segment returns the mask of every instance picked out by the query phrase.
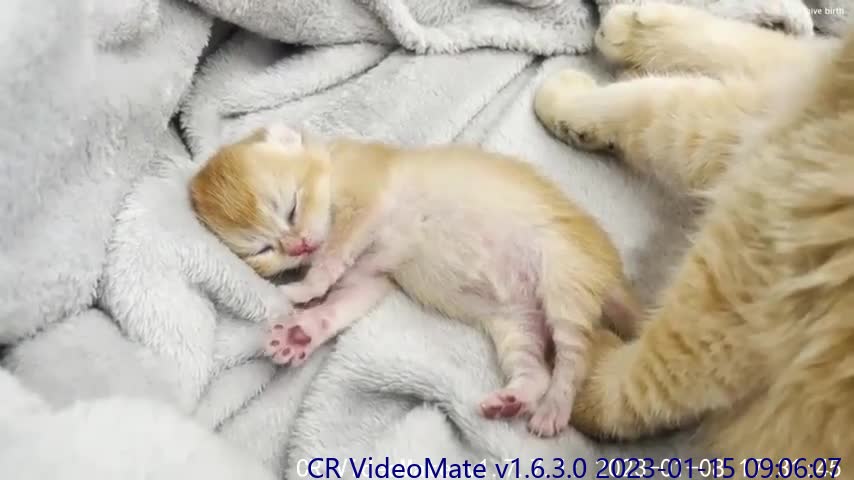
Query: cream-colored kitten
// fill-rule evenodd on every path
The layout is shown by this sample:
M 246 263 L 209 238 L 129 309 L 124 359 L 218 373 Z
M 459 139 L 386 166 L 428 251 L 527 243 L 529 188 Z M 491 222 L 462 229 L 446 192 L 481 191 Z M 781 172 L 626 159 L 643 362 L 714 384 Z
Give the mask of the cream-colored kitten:
M 594 338 L 590 375 L 576 398 L 572 424 L 597 437 L 629 440 L 699 423 L 699 437 L 714 456 L 734 459 L 714 469 L 726 478 L 754 478 L 741 461 L 765 458 L 772 462 L 771 477 L 852 478 L 845 472 L 847 459 L 854 458 L 854 136 L 854 27 L 844 40 L 797 39 L 676 5 L 649 3 L 643 6 L 616 7 L 604 18 L 595 43 L 608 59 L 652 75 L 600 87 L 584 73 L 565 70 L 547 79 L 535 96 L 535 110 L 545 125 L 558 136 L 581 148 L 617 150 L 630 167 L 661 179 L 678 192 L 704 197 L 708 204 L 693 243 L 636 341 L 625 344 L 603 331 Z
M 584 378 L 586 349 L 592 330 L 598 325 L 605 300 L 631 311 L 635 307 L 626 283 L 619 254 L 600 225 L 528 164 L 508 157 L 461 145 L 406 150 L 387 145 L 342 140 L 326 144 L 311 141 L 283 125 L 267 127 L 246 140 L 222 148 L 191 182 L 193 203 L 200 218 L 231 248 L 264 276 L 300 265 L 310 265 L 304 280 L 281 287 L 291 301 L 300 305 L 325 296 L 325 300 L 273 325 L 265 348 L 277 364 L 301 364 L 316 348 L 365 314 L 397 283 L 410 297 L 443 314 L 482 327 L 495 343 L 500 364 L 508 379 L 506 387 L 484 398 L 480 408 L 487 417 L 512 417 L 530 412 L 529 428 L 538 435 L 555 435 L 567 426 L 577 385 Z M 545 352 L 552 341 L 554 346 L 553 372 Z M 631 315 L 626 315 L 622 326 L 629 330 Z

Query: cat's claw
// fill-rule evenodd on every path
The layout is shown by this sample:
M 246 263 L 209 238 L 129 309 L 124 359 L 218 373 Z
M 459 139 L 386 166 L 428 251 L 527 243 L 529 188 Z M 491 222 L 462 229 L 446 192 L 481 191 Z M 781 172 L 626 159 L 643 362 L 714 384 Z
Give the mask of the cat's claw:
M 329 321 L 315 314 L 310 310 L 306 310 L 297 313 L 287 321 L 274 323 L 271 328 L 265 341 L 265 352 L 277 365 L 301 366 L 313 352 L 329 338 L 328 331 Z

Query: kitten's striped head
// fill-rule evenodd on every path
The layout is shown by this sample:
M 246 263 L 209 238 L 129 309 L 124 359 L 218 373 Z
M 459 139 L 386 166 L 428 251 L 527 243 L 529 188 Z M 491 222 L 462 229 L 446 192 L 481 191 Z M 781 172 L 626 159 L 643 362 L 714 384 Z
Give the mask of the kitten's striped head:
M 233 251 L 261 275 L 267 277 L 308 264 L 312 254 L 326 241 L 331 217 L 330 178 L 330 162 L 328 152 L 321 146 L 307 143 L 301 133 L 282 125 L 273 125 L 257 131 L 245 139 L 222 147 L 193 178 L 190 184 L 191 201 L 197 217 Z

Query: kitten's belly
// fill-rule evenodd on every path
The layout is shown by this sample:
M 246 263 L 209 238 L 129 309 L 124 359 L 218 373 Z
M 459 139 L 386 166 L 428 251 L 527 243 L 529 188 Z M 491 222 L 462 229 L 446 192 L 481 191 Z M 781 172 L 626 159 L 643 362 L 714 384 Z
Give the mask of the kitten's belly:
M 536 294 L 538 258 L 531 245 L 521 246 L 515 239 L 519 234 L 503 234 L 488 230 L 475 233 L 470 230 L 443 231 L 436 228 L 416 246 L 408 260 L 393 272 L 393 277 L 405 292 L 416 300 L 453 318 L 475 323 L 499 316 L 510 318 L 529 317 L 540 309 Z

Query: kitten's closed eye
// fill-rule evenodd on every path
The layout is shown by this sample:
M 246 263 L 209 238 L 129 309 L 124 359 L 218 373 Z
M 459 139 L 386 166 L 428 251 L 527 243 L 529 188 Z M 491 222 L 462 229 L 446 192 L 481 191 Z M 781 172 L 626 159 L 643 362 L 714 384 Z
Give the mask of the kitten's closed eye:
M 297 190 L 294 194 L 294 197 L 292 203 L 292 207 L 288 215 L 287 220 L 288 224 L 292 226 L 294 225 L 296 213 L 298 207 L 298 203 L 301 191 Z
M 287 221 L 289 225 L 293 225 L 294 224 L 297 207 L 295 202 L 294 205 L 291 209 L 288 215 L 287 220 Z
M 262 255 L 270 252 L 273 250 L 273 246 L 269 245 L 265 246 L 254 254 L 252 255 L 255 256 Z

